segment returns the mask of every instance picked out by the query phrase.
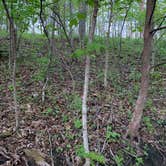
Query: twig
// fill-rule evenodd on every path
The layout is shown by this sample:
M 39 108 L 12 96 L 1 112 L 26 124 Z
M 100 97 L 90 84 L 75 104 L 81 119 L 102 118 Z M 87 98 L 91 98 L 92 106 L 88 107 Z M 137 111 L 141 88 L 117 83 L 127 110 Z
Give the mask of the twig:
M 51 166 L 55 166 L 54 163 L 53 150 L 52 142 L 51 139 L 51 135 L 48 128 L 47 127 L 48 138 L 50 146 L 50 150 L 51 162 Z
M 48 77 L 47 77 L 42 89 L 42 103 L 44 103 L 45 99 L 45 90 L 47 86 L 48 81 Z

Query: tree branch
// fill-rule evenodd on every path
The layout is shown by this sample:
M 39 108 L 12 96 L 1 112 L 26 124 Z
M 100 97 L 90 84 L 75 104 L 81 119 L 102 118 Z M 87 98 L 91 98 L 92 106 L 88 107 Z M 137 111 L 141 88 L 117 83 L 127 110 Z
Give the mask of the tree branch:
M 163 63 L 160 63 L 150 67 L 150 70 L 152 70 L 152 69 L 166 64 L 166 62 L 161 62 Z
M 51 43 L 48 32 L 44 23 L 43 16 L 42 18 L 43 10 L 43 5 L 42 0 L 40 0 L 40 12 L 39 16 L 40 14 L 40 19 L 43 29 L 44 32 L 46 36 L 49 43 L 50 45 Z
M 149 32 L 152 33 L 154 35 L 157 31 L 161 30 L 166 29 L 166 25 L 164 26 L 162 26 L 152 30 Z
M 59 24 L 62 28 L 68 43 L 70 47 L 72 52 L 73 52 L 73 48 L 70 40 L 66 30 L 65 25 L 64 25 L 62 20 L 58 12 L 56 11 L 54 10 L 56 9 L 52 9 L 52 10 L 54 14 L 57 18 L 56 20 L 56 18 L 52 16 L 51 18 Z M 58 19 L 58 20 L 57 21 L 57 19 Z
M 6 14 L 8 18 L 11 25 L 14 25 L 12 18 L 10 14 L 5 0 L 2 0 L 3 5 L 6 12 Z
M 153 7 L 149 20 L 149 25 L 151 23 L 153 15 L 154 15 L 155 8 L 156 6 L 156 1 L 158 0 L 153 1 L 154 5 L 153 3 Z

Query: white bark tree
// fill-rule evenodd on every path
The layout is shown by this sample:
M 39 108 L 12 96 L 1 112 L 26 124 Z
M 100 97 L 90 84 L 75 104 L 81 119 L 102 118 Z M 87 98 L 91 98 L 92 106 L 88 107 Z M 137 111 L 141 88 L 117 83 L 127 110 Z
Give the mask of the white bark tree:
M 83 141 L 84 149 L 86 153 L 89 153 L 89 148 L 88 137 L 87 120 L 87 106 L 88 90 L 89 85 L 90 71 L 90 58 L 87 54 L 86 59 L 85 66 L 85 70 L 84 87 L 83 91 L 82 108 L 82 116 L 83 132 Z M 92 16 L 91 21 L 89 35 L 89 41 L 87 42 L 92 43 L 94 35 L 96 24 L 97 16 L 99 5 L 99 4 L 98 0 L 94 0 L 94 7 Z M 85 162 L 84 166 L 90 166 L 90 159 L 88 158 L 86 158 L 86 162 Z

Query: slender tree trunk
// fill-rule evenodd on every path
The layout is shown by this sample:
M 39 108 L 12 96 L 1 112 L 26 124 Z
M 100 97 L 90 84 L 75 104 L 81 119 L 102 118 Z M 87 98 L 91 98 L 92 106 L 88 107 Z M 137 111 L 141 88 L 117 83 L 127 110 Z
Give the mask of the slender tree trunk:
M 83 92 L 82 107 L 82 116 L 83 132 L 83 141 L 84 149 L 86 153 L 89 153 L 89 148 L 88 137 L 87 120 L 87 104 L 88 90 L 90 74 L 89 72 L 90 70 L 90 58 L 87 54 L 86 58 L 85 71 L 84 88 Z M 96 25 L 97 16 L 99 4 L 98 0 L 94 0 L 94 8 L 91 22 L 89 34 L 89 43 L 92 43 L 94 35 L 94 33 Z M 84 165 L 86 166 L 90 166 L 90 159 L 88 158 L 86 158 L 86 161 Z
M 129 136 L 132 138 L 137 137 L 138 135 L 138 129 L 140 128 L 140 124 L 143 112 L 143 111 L 147 96 L 149 84 L 149 80 L 150 64 L 150 59 L 152 52 L 152 48 L 153 34 L 151 33 L 152 27 L 152 20 L 156 3 L 156 0 L 147 0 L 146 9 L 146 15 L 144 31 L 144 47 L 142 53 L 142 70 L 141 85 L 135 107 L 133 115 L 130 123 L 128 127 L 127 136 Z
M 83 19 L 79 21 L 79 33 L 80 43 L 80 47 L 83 48 L 84 46 L 85 35 L 86 29 L 86 19 Z M 79 12 L 83 14 L 86 14 L 86 4 L 83 0 L 83 2 L 80 2 L 80 5 Z
M 13 93 L 13 98 L 15 114 L 15 124 L 16 122 L 15 130 L 18 130 L 19 126 L 19 110 L 17 100 L 16 82 L 16 52 L 17 54 L 16 47 L 17 38 L 16 35 L 16 30 L 14 25 L 14 21 L 10 13 L 9 12 L 7 5 L 5 0 L 2 0 L 3 5 L 6 12 L 7 17 L 9 21 L 10 31 L 10 53 L 13 61 L 12 76 Z
M 110 37 L 110 31 L 112 16 L 112 6 L 113 4 L 111 0 L 111 9 L 108 14 L 109 16 L 109 20 L 107 32 L 106 37 L 106 43 L 107 49 L 106 47 L 105 61 L 104 77 L 104 87 L 106 88 L 108 83 L 107 79 L 108 75 L 108 68 L 109 54 L 109 47 L 110 39 L 109 41 Z
M 121 30 L 119 26 L 119 32 L 118 30 L 119 36 L 120 39 L 119 40 L 119 54 L 118 52 L 119 62 L 120 60 L 121 55 L 122 43 L 123 31 L 126 20 L 127 17 L 131 7 L 133 1 L 131 0 L 129 1 L 129 5 L 126 11 L 122 24 L 121 28 Z
M 152 51 L 152 55 L 151 62 L 151 66 L 155 66 L 155 55 L 156 51 L 154 47 L 154 42 L 153 40 Z M 153 73 L 155 69 L 156 68 L 152 68 L 151 71 Z
M 73 49 L 73 30 L 71 26 L 70 27 L 69 32 L 70 42 L 72 46 Z M 73 13 L 73 9 L 72 0 L 69 0 L 69 4 L 70 16 L 70 20 L 72 17 Z M 72 51 L 72 50 L 71 49 L 71 51 Z

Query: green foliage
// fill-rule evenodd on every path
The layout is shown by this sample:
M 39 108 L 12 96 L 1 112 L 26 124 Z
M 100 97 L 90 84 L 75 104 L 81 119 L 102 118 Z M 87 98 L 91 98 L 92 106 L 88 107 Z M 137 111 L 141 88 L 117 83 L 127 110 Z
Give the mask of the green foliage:
M 64 123 L 68 121 L 69 119 L 68 115 L 63 115 L 62 118 L 62 120 Z
M 154 128 L 151 122 L 151 119 L 149 117 L 145 116 L 144 118 L 143 116 L 143 121 L 146 126 L 148 131 L 151 133 L 155 132 L 154 131 Z
M 120 138 L 120 134 L 116 132 L 112 131 L 112 127 L 110 126 L 107 127 L 106 135 L 106 139 L 109 141 L 110 140 L 116 142 L 114 141 L 118 141 L 116 140 Z
M 139 166 L 144 164 L 143 158 L 137 155 L 137 150 L 131 146 L 130 142 L 127 147 L 123 150 L 125 153 L 130 154 L 135 158 L 135 166 Z M 148 155 L 146 151 L 147 151 L 147 149 L 146 144 L 142 149 L 145 156 L 147 156 Z
M 157 81 L 161 79 L 162 77 L 161 73 L 157 71 L 153 71 L 155 72 L 151 73 L 151 76 L 153 80 L 157 80 Z
M 47 108 L 45 112 L 44 113 L 45 115 L 49 115 L 52 114 L 53 110 L 52 108 Z
M 15 90 L 14 89 L 13 85 L 11 83 L 9 86 L 8 84 L 8 89 L 11 91 Z
M 74 110 L 81 111 L 82 107 L 82 100 L 80 96 L 81 95 L 75 94 L 74 94 L 70 96 L 70 104 L 69 108 L 72 110 Z
M 105 157 L 101 154 L 94 152 L 92 152 L 86 153 L 83 147 L 84 146 L 78 146 L 76 149 L 76 153 L 79 157 L 86 158 L 90 158 L 91 161 L 95 161 L 100 163 L 101 164 L 105 164 Z
M 1 30 L 0 28 L 0 35 L 1 37 L 5 37 L 9 34 L 4 30 Z
M 46 109 L 43 113 L 44 115 L 49 116 L 56 116 L 59 111 L 60 111 L 58 105 L 57 107 L 51 108 L 50 107 Z
M 66 131 L 65 137 L 70 140 L 74 140 L 74 134 L 67 132 Z
M 97 42 L 93 42 L 89 44 L 83 49 L 76 49 L 74 53 L 71 54 L 71 57 L 77 58 L 81 58 L 79 57 L 90 55 L 88 56 L 94 57 L 94 55 L 99 54 L 103 51 L 105 50 L 106 46 L 104 44 Z
M 146 104 L 145 108 L 146 107 L 148 109 L 154 108 L 153 107 L 153 103 L 152 99 L 147 99 Z
M 70 27 L 75 26 L 79 25 L 78 24 L 78 20 L 76 18 L 72 18 L 74 19 L 71 19 L 69 25 Z
M 38 68 L 38 70 L 33 77 L 34 80 L 39 81 L 44 81 L 46 75 L 48 63 L 49 63 L 49 58 L 47 57 L 39 57 L 41 58 L 37 58 L 36 61 Z
M 143 159 L 142 157 L 136 157 L 136 166 L 139 166 L 144 164 Z
M 141 73 L 140 72 L 135 70 L 134 68 L 129 75 L 129 79 L 132 80 L 136 81 L 136 82 L 140 80 L 141 76 Z
M 115 155 L 114 159 L 117 165 L 118 166 L 123 166 L 124 159 L 123 156 L 119 155 Z
M 74 126 L 76 129 L 80 129 L 82 126 L 82 121 L 78 119 L 74 120 Z
M 79 12 L 75 14 L 74 13 L 71 19 L 69 21 L 69 26 L 71 27 L 76 26 L 74 27 L 78 26 L 80 20 L 85 20 L 86 18 L 86 13 L 81 13 Z

